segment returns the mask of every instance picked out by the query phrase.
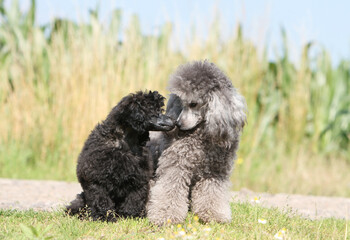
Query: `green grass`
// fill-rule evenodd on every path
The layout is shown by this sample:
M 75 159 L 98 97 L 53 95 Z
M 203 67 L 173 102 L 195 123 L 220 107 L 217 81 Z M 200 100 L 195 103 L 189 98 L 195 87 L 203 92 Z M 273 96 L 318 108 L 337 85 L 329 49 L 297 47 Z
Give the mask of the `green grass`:
M 126 94 L 144 89 L 157 90 L 166 96 L 168 92 L 166 88 L 169 76 L 179 65 L 191 60 L 208 59 L 216 63 L 231 78 L 233 83 L 246 98 L 249 111 L 248 124 L 244 130 L 238 156 L 243 160 L 233 173 L 232 180 L 235 190 L 244 187 L 260 191 L 349 196 L 350 168 L 350 59 L 343 59 L 335 66 L 327 51 L 314 42 L 308 43 L 300 50 L 300 58 L 295 62 L 290 61 L 288 39 L 283 30 L 281 36 L 285 41 L 273 62 L 266 57 L 269 47 L 259 48 L 243 35 L 243 26 L 238 22 L 236 29 L 229 34 L 222 33 L 219 13 L 208 28 L 208 36 L 202 40 L 196 33 L 198 29 L 193 28 L 188 36 L 177 36 L 172 32 L 177 23 L 168 23 L 161 26 L 160 34 L 151 36 L 142 34 L 137 16 L 132 17 L 125 28 L 121 28 L 123 17 L 123 10 L 114 10 L 109 22 L 101 22 L 97 10 L 92 10 L 87 22 L 72 22 L 66 19 L 55 19 L 49 24 L 39 27 L 35 22 L 35 0 L 27 12 L 21 12 L 17 1 L 13 0 L 7 9 L 0 0 L 0 177 L 37 179 L 76 180 L 75 174 L 76 160 L 86 138 L 97 122 L 105 118 L 111 108 Z
M 214 223 L 204 224 L 198 221 L 195 216 L 189 214 L 185 222 L 179 225 L 173 225 L 169 224 L 164 227 L 158 227 L 153 225 L 146 219 L 125 219 L 121 220 L 116 223 L 112 223 L 85 221 L 81 221 L 74 217 L 67 217 L 61 211 L 53 212 L 16 211 L 4 210 L 0 210 L 0 239 L 114 239 L 226 239 L 274 239 L 274 235 L 285 228 L 285 234 L 283 239 L 349 239 L 350 233 L 350 221 L 332 219 L 316 220 L 308 220 L 295 215 L 290 212 L 283 213 L 276 209 L 268 209 L 244 203 L 232 204 L 233 221 L 229 224 L 222 224 Z M 266 224 L 259 223 L 257 219 L 266 219 Z

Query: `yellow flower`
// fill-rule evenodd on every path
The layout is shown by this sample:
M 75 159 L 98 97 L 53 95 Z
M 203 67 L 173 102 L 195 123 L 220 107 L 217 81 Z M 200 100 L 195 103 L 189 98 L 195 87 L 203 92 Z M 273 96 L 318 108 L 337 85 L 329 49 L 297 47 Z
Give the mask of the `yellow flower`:
M 179 225 L 178 223 L 177 228 L 181 228 L 182 227 L 180 223 Z
M 199 220 L 198 216 L 194 216 L 194 221 L 198 221 Z
M 170 224 L 171 223 L 171 219 L 167 219 L 167 223 Z
M 239 165 L 243 164 L 243 159 L 242 158 L 238 158 L 236 161 L 236 164 Z

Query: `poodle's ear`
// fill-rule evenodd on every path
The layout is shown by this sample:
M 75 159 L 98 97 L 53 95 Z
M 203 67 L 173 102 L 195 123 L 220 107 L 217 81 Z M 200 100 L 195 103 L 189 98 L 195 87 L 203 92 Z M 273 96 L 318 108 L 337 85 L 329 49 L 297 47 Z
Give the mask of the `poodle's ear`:
M 166 115 L 172 118 L 172 119 L 177 120 L 180 114 L 183 109 L 183 106 L 180 97 L 174 94 L 170 94 L 169 99 L 167 103 L 166 111 Z
M 222 145 L 226 147 L 230 147 L 233 143 L 237 141 L 244 126 L 246 122 L 246 105 L 244 97 L 237 92 L 234 88 L 221 91 L 216 91 L 212 92 L 209 96 L 208 109 L 206 115 L 206 131 L 213 141 L 220 145 Z

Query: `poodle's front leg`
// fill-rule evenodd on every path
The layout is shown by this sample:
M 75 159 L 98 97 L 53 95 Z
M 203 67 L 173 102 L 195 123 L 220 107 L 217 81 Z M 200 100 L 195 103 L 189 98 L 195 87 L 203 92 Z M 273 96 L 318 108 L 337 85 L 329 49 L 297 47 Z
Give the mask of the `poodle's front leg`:
M 131 191 L 126 197 L 123 202 L 118 209 L 116 209 L 117 213 L 125 217 L 144 217 L 146 213 L 145 212 L 146 203 L 148 195 L 148 186 L 145 184 L 144 186 L 136 190 Z
M 108 194 L 107 190 L 102 187 L 103 186 L 95 185 L 90 185 L 88 188 L 84 189 L 85 197 L 86 199 L 86 203 L 91 212 L 91 217 L 95 220 L 101 220 L 114 221 L 116 220 L 115 211 L 114 213 L 115 208 L 115 204 L 114 203 Z
M 162 225 L 168 222 L 175 223 L 180 223 L 184 221 L 187 215 L 189 202 L 188 198 L 189 194 L 189 188 L 191 176 L 190 176 L 180 169 L 174 167 L 168 170 L 156 181 L 155 185 L 151 187 L 150 192 L 149 202 L 147 204 L 147 216 L 151 222 L 158 225 Z
M 192 211 L 197 214 L 200 219 L 205 222 L 215 221 L 220 222 L 231 222 L 231 213 L 229 201 L 229 194 L 228 189 L 230 184 L 229 180 L 224 180 L 212 178 L 202 179 L 196 183 L 192 190 Z

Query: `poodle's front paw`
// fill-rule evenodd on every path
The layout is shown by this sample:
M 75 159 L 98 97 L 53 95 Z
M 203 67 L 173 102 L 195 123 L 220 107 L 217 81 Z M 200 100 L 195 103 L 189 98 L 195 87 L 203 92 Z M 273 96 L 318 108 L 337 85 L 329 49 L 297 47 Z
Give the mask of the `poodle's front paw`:
M 206 211 L 202 211 L 196 212 L 200 220 L 206 223 L 213 221 L 221 223 L 228 223 L 232 221 L 231 212 L 229 211 L 222 211 L 212 210 L 208 210 Z
M 152 223 L 157 225 L 159 226 L 163 226 L 169 224 L 179 224 L 185 221 L 185 217 L 173 216 L 162 216 L 159 218 L 154 217 L 156 218 L 149 217 L 149 219 Z
M 208 222 L 215 221 L 221 223 L 226 223 L 231 222 L 231 218 L 232 220 L 230 205 L 228 201 L 221 201 L 215 200 L 217 201 L 205 201 L 201 202 L 195 201 L 192 202 L 192 210 L 202 221 L 207 223 Z
M 147 216 L 152 223 L 160 226 L 168 224 L 177 224 L 182 223 L 185 219 L 187 215 L 188 210 L 187 206 L 177 208 L 173 206 L 164 206 L 152 204 L 151 203 L 148 207 L 148 209 Z

